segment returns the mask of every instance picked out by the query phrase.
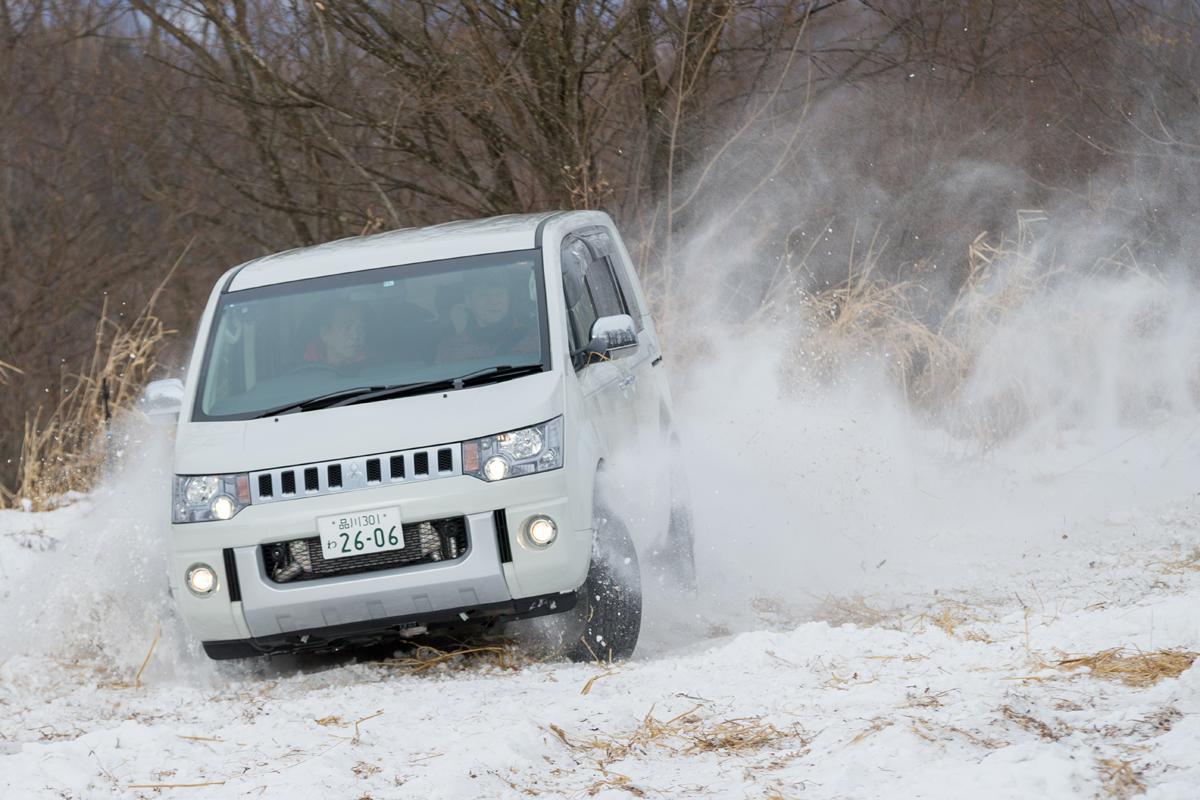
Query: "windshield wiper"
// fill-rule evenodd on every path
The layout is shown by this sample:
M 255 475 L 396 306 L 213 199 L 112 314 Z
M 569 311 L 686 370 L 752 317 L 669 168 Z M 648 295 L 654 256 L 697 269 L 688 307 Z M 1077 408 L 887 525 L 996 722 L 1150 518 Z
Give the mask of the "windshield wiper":
M 340 399 L 323 407 L 330 408 L 399 397 L 444 389 L 462 389 L 469 385 L 476 385 L 544 371 L 541 364 L 529 365 L 504 365 L 485 368 L 457 377 L 382 387 Z
M 498 381 L 503 379 L 538 373 L 544 371 L 541 364 L 526 364 L 524 365 L 504 365 L 486 368 L 453 379 L 454 387 L 460 389 L 467 385 L 480 385 Z
M 291 412 L 302 412 L 327 407 L 341 401 L 385 388 L 378 386 L 363 386 L 338 391 L 317 396 L 306 400 L 290 402 L 259 413 L 255 418 L 265 418 Z

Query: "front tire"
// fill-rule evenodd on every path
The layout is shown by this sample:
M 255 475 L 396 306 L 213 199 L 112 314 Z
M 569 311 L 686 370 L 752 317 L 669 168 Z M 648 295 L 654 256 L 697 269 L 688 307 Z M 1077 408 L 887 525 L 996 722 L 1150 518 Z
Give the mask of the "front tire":
M 630 658 L 635 650 L 640 632 L 642 609 L 641 576 L 637 555 L 632 538 L 623 523 L 611 513 L 598 509 L 591 560 L 586 580 L 579 590 L 576 607 L 570 614 L 565 645 L 565 654 L 570 660 L 578 662 L 608 662 Z

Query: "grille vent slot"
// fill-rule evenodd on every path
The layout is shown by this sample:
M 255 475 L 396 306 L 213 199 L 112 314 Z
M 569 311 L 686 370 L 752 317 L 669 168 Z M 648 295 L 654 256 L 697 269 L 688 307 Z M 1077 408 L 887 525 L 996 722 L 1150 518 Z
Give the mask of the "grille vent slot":
M 268 503 L 330 494 L 462 475 L 461 443 L 450 443 L 425 447 L 350 457 L 250 472 L 251 502 Z

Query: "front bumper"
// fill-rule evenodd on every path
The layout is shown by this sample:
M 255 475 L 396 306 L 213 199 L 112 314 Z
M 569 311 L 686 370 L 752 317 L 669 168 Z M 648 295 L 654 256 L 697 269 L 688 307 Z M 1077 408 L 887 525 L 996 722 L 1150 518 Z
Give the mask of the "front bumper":
M 467 515 L 469 549 L 465 555 L 453 561 L 422 564 L 384 571 L 338 576 L 292 584 L 276 584 L 268 578 L 258 544 L 232 549 L 241 588 L 241 602 L 247 627 L 254 638 L 362 621 L 395 618 L 413 618 L 436 611 L 502 603 L 513 599 L 502 571 L 493 513 Z
M 178 605 L 189 627 L 204 643 L 261 642 L 260 650 L 288 649 L 284 643 L 302 644 L 300 637 L 328 638 L 328 632 L 351 625 L 384 630 L 397 624 L 433 620 L 488 609 L 502 613 L 517 601 L 572 592 L 585 580 L 591 549 L 590 511 L 570 505 L 565 469 L 488 484 L 471 477 L 454 477 L 408 485 L 388 486 L 248 507 L 229 521 L 172 525 L 170 582 Z M 315 535 L 318 516 L 398 506 L 406 523 L 461 515 L 467 522 L 468 551 L 456 560 L 282 584 L 268 578 L 260 545 Z M 559 539 L 543 551 L 523 546 L 519 531 L 524 520 L 535 514 L 547 514 L 559 522 Z M 204 563 L 218 571 L 218 590 L 206 597 L 195 597 L 181 585 L 189 566 Z M 493 514 L 499 509 L 508 521 L 505 554 Z

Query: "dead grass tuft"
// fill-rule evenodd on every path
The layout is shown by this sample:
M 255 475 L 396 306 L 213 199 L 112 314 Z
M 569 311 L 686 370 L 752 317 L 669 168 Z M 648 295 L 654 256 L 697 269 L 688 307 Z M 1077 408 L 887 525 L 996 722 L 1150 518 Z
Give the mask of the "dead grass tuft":
M 968 627 L 984 621 L 977 615 L 969 604 L 949 599 L 940 599 L 936 605 L 936 609 L 920 613 L 917 617 L 918 621 L 931 625 L 941 630 L 949 636 L 969 641 L 992 643 L 992 639 L 978 627 Z
M 1175 650 L 1161 650 L 1150 652 L 1128 652 L 1123 648 L 1112 648 L 1092 655 L 1069 657 L 1044 666 L 1066 671 L 1087 669 L 1092 676 L 1108 680 L 1118 680 L 1127 685 L 1140 688 L 1150 686 L 1165 678 L 1175 678 L 1191 667 L 1200 653 Z
M 1007 704 L 999 708 L 1004 717 L 1013 722 L 1023 729 L 1047 741 L 1058 741 L 1063 734 L 1045 722 L 1029 714 L 1017 711 Z
M 112 450 L 107 438 L 114 426 L 133 409 L 143 388 L 157 366 L 156 357 L 164 340 L 171 334 L 154 310 L 170 272 L 132 321 L 110 318 L 106 297 L 96 328 L 91 356 L 78 374 L 64 373 L 59 401 L 47 412 L 42 406 L 26 416 L 16 484 L 12 489 L 0 485 L 0 508 L 7 504 L 41 511 L 56 506 L 68 492 L 89 490 L 106 466 Z
M 918 279 L 901 280 L 882 274 L 881 261 L 885 247 L 875 239 L 862 255 L 851 253 L 844 281 L 815 290 L 802 287 L 812 283 L 807 253 L 788 272 L 794 283 L 794 292 L 774 292 L 775 301 L 763 305 L 763 314 L 782 313 L 796 301 L 808 312 L 809 323 L 799 331 L 796 351 L 804 356 L 796 365 L 805 376 L 828 384 L 864 358 L 881 362 L 907 396 L 921 404 L 961 382 L 968 363 L 967 354 L 958 343 L 925 322 L 915 300 L 926 292 Z M 796 273 L 807 274 L 810 279 L 797 278 Z
M 1101 759 L 1098 763 L 1103 788 L 1107 796 L 1123 800 L 1145 793 L 1146 787 L 1141 780 L 1141 772 L 1133 768 L 1133 762 L 1114 758 L 1112 759 Z
M 851 624 L 861 627 L 878 627 L 896 630 L 901 628 L 902 612 L 898 609 L 888 609 L 873 607 L 863 596 L 839 597 L 828 594 L 812 612 L 811 618 L 818 621 L 824 621 L 835 626 Z
M 757 716 L 715 720 L 698 713 L 704 706 L 697 705 L 687 711 L 663 721 L 655 717 L 652 708 L 633 731 L 609 735 L 605 734 L 582 740 L 575 740 L 556 724 L 548 726 L 555 737 L 572 749 L 592 753 L 599 769 L 609 775 L 608 767 L 633 755 L 641 755 L 656 750 L 675 756 L 683 756 L 701 753 L 718 753 L 724 755 L 743 755 L 770 748 L 789 747 L 806 748 L 810 740 L 798 726 L 788 729 L 781 729 Z
M 985 449 L 1018 432 L 1040 412 L 1038 391 L 1016 379 L 993 387 L 984 397 L 966 397 L 964 390 L 983 350 L 1032 298 L 1048 291 L 1068 273 L 1051 248 L 1042 246 L 1034 230 L 1049 219 L 1041 210 L 1018 211 L 1015 232 L 998 237 L 982 232 L 968 247 L 953 297 L 945 300 L 930 292 L 930 263 L 889 263 L 887 243 L 872 240 L 868 247 L 850 252 L 843 278 L 835 282 L 819 282 L 824 269 L 813 251 L 785 253 L 754 320 L 805 320 L 794 332 L 787 375 L 799 386 L 835 384 L 862 363 L 882 367 L 914 408 L 939 422 L 956 435 L 976 439 Z M 1091 270 L 1140 270 L 1127 247 L 1091 265 Z M 1064 335 L 1070 334 L 1070 320 L 1064 320 Z
M 401 669 L 414 673 L 424 673 L 434 669 L 461 671 L 487 667 L 507 671 L 514 671 L 533 663 L 533 659 L 521 649 L 509 644 L 465 646 L 444 650 L 428 644 L 415 646 L 410 655 L 385 659 L 375 662 L 382 666 Z
M 1177 559 L 1153 562 L 1158 567 L 1160 571 L 1170 574 L 1175 574 L 1193 571 L 1200 571 L 1200 546 L 1193 548 L 1191 552 Z
M 910 723 L 909 730 L 926 741 L 934 742 L 947 736 L 959 737 L 978 747 L 990 750 L 1000 749 L 1009 746 L 1009 742 L 1002 740 L 986 738 L 956 726 L 949 725 L 918 717 L 910 717 Z
M 895 721 L 881 717 L 876 717 L 870 721 L 868 727 L 858 733 L 849 741 L 848 746 L 856 745 L 872 735 L 892 726 Z

